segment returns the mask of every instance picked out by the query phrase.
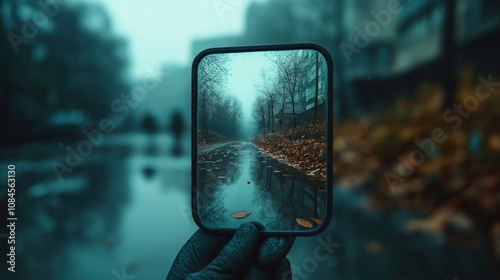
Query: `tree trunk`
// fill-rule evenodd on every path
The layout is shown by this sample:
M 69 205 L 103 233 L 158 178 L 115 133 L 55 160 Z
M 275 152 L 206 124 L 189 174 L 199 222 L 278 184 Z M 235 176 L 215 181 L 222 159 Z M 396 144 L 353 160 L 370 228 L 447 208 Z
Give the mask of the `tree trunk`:
M 266 124 L 265 113 L 263 110 L 262 115 L 262 121 L 263 127 L 262 125 L 263 131 L 264 134 L 266 131 Z
M 271 127 L 271 109 L 270 111 L 271 105 L 269 100 L 268 107 L 268 121 L 267 128 L 268 132 L 272 132 Z
M 318 108 L 318 104 L 319 86 L 319 68 L 318 70 L 319 63 L 318 58 L 318 54 L 316 51 L 316 79 L 315 94 L 314 113 L 314 120 L 315 124 L 317 122 Z
M 285 96 L 282 96 L 282 101 L 283 99 L 282 104 L 281 112 L 280 123 L 280 128 L 283 129 L 283 118 L 285 103 Z
M 270 117 L 271 123 L 271 132 L 274 132 L 274 108 L 273 104 L 274 104 L 273 100 L 271 98 L 271 119 Z

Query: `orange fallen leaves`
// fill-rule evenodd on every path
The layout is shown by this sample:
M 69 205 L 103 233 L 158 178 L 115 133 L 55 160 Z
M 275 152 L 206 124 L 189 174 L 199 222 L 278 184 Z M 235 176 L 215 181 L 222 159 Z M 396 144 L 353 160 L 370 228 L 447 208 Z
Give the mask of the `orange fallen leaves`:
M 326 180 L 326 154 L 327 150 L 326 139 L 326 122 L 319 122 L 319 123 L 302 126 L 282 132 L 264 134 L 256 137 L 251 141 L 261 150 L 265 152 L 261 154 L 267 154 L 279 159 L 283 162 L 300 170 L 306 172 L 315 172 L 317 177 L 314 179 L 321 180 Z
M 231 213 L 230 216 L 236 219 L 242 219 L 247 217 L 253 213 L 246 211 L 236 211 L 238 212 Z
M 302 218 L 296 218 L 296 222 L 300 225 L 307 228 L 311 228 L 313 227 L 311 223 L 307 220 Z
M 322 220 L 315 218 L 309 217 L 309 218 L 318 224 L 322 224 L 324 222 Z

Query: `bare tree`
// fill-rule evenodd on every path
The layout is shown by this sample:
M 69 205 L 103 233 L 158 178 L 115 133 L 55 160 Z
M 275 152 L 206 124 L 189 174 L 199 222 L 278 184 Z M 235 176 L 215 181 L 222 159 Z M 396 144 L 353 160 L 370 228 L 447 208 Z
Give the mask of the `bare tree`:
M 252 105 L 252 116 L 256 122 L 258 127 L 259 133 L 265 133 L 266 131 L 266 115 L 267 113 L 266 98 L 264 95 L 260 94 L 259 96 L 258 94 Z
M 294 50 L 290 51 L 285 51 L 275 52 L 267 56 L 276 66 L 277 69 L 278 79 L 291 104 L 293 119 L 293 127 L 297 128 L 296 111 L 296 98 L 298 93 L 300 92 L 303 79 L 306 73 L 304 65 L 304 60 L 303 51 Z
M 315 90 L 314 109 L 314 122 L 317 122 L 318 116 L 319 89 L 319 54 L 320 53 L 316 52 L 315 57 Z
M 216 113 L 220 114 L 224 107 L 220 101 L 227 91 L 226 81 L 229 70 L 228 63 L 228 57 L 224 54 L 215 54 L 213 55 L 209 55 L 203 58 L 199 65 L 198 72 L 198 102 L 199 118 L 201 121 L 200 127 L 203 129 L 208 129 L 208 125 L 209 121 Z
M 226 95 L 222 102 L 224 109 L 225 115 L 223 119 L 224 127 L 221 128 L 225 135 L 229 136 L 231 138 L 237 138 L 239 131 L 239 126 L 242 120 L 242 106 L 241 102 L 238 98 L 233 95 Z
M 275 132 L 275 124 L 274 120 L 275 116 L 275 109 L 280 100 L 282 92 L 280 92 L 279 87 L 281 86 L 278 82 L 277 77 L 272 76 L 271 72 L 266 69 L 262 69 L 261 74 L 261 83 L 257 86 L 255 86 L 257 91 L 262 94 L 265 98 L 265 102 L 267 103 L 268 111 L 268 130 L 271 132 Z

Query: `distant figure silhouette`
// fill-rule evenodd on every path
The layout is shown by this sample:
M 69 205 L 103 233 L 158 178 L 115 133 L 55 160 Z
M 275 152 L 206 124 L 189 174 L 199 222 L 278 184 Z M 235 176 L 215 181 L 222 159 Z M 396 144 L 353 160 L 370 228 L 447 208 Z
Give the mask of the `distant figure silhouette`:
M 150 179 L 155 175 L 156 171 L 153 167 L 149 166 L 148 166 L 143 169 L 143 172 L 146 178 Z
M 148 155 L 152 156 L 158 154 L 159 150 L 158 146 L 157 145 L 153 136 L 154 134 L 158 133 L 159 129 L 156 118 L 154 117 L 150 114 L 146 114 L 143 119 L 141 125 L 141 129 L 145 131 L 149 136 L 149 142 L 145 148 L 145 153 Z
M 178 156 L 182 154 L 181 140 L 182 134 L 184 130 L 184 126 L 181 113 L 177 110 L 173 112 L 171 119 L 170 130 L 172 131 L 174 138 L 174 143 L 173 147 L 172 152 L 173 155 Z
M 154 134 L 158 132 L 158 126 L 157 122 L 154 117 L 149 114 L 146 114 L 142 121 L 141 128 L 149 134 Z

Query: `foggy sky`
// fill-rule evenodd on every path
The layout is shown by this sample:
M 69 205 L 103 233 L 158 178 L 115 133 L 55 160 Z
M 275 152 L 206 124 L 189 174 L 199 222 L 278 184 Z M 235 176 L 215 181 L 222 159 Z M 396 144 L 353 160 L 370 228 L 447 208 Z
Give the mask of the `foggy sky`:
M 111 0 L 100 1 L 93 0 L 78 0 L 84 2 L 98 2 L 103 4 L 110 15 L 113 22 L 114 29 L 120 36 L 124 36 L 128 40 L 131 59 L 131 69 L 132 76 L 137 78 L 146 74 L 147 68 L 166 63 L 187 65 L 191 63 L 191 44 L 194 39 L 242 33 L 244 29 L 245 12 L 251 2 L 266 2 L 253 0 L 232 1 L 222 0 L 208 0 L 204 1 L 196 0 Z M 215 8 L 218 3 L 224 5 L 234 2 L 232 10 L 224 12 Z

